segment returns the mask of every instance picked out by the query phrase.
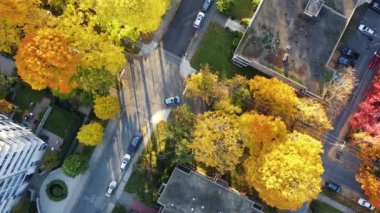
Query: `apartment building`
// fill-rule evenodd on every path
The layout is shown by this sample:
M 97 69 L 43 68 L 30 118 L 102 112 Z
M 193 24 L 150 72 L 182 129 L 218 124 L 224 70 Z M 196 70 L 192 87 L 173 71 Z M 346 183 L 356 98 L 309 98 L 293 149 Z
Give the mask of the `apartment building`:
M 12 207 L 19 199 L 21 195 L 28 185 L 28 181 L 33 173 L 35 172 L 38 164 L 44 153 L 47 146 L 42 140 L 37 137 L 29 130 L 19 125 L 12 122 L 9 118 L 4 115 L 0 114 L 0 213 L 8 213 Z

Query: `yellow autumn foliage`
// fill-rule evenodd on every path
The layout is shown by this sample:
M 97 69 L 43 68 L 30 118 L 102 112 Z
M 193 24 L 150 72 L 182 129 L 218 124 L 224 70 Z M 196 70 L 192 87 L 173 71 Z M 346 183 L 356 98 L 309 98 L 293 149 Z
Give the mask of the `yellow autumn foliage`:
M 96 122 L 92 122 L 92 123 L 82 126 L 79 131 L 77 135 L 77 138 L 79 142 L 85 145 L 91 146 L 95 146 L 100 143 L 101 143 L 103 139 L 104 133 L 103 134 L 104 129 L 100 123 Z
M 120 108 L 119 104 L 118 99 L 116 96 L 108 95 L 110 96 L 106 96 L 102 97 L 100 96 L 95 99 L 94 112 L 97 117 L 103 120 L 107 120 L 113 118 L 120 112 Z

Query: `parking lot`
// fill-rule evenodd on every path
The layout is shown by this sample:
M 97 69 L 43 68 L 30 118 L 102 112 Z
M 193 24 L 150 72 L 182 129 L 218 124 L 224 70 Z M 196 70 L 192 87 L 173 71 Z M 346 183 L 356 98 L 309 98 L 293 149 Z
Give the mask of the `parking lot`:
M 340 43 L 329 64 L 333 68 L 337 68 L 336 60 L 340 55 L 340 48 L 347 47 L 352 49 L 360 54 L 359 58 L 355 62 L 355 66 L 354 66 L 357 71 L 357 77 L 359 81 L 363 79 L 366 72 L 374 72 L 368 69 L 368 65 L 373 56 L 374 52 L 380 48 L 380 14 L 368 8 L 368 4 L 366 4 L 357 9 L 345 33 L 342 38 Z M 372 41 L 364 34 L 358 30 L 358 25 L 363 24 L 369 27 L 375 31 L 374 38 Z

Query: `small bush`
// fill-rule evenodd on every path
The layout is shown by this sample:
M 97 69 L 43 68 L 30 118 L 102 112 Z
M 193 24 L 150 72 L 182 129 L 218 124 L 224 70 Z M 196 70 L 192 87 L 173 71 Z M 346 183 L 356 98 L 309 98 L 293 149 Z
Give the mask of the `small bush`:
M 60 201 L 66 198 L 68 193 L 67 187 L 65 183 L 61 180 L 53 180 L 47 185 L 46 192 L 49 198 L 54 201 Z
M 251 18 L 245 18 L 241 19 L 241 25 L 245 27 L 249 27 L 248 26 L 251 20 Z
M 231 10 L 233 3 L 233 1 L 231 0 L 217 0 L 216 4 L 217 8 L 217 9 L 220 13 L 224 14 Z
M 65 175 L 66 175 L 73 178 L 80 174 L 85 172 L 87 170 L 88 166 L 89 159 L 88 157 L 76 154 L 69 156 L 64 162 L 62 166 L 62 169 Z

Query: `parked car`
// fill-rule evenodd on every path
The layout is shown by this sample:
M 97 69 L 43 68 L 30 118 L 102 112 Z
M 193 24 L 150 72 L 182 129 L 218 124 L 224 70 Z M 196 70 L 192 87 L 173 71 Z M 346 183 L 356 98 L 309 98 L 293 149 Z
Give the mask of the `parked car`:
M 380 64 L 380 54 L 379 56 L 380 52 L 379 51 L 375 51 L 377 52 L 374 52 L 374 56 L 372 58 L 369 63 L 368 68 L 372 70 L 376 67 L 379 62 Z
M 358 30 L 368 37 L 371 41 L 374 37 L 374 30 L 370 28 L 363 24 L 360 24 L 358 28 Z
M 378 13 L 380 13 L 380 1 L 373 0 L 371 4 L 370 3 L 369 8 L 373 10 Z
M 205 16 L 205 13 L 201 12 L 200 11 L 197 15 L 197 16 L 193 24 L 193 27 L 197 29 L 200 27 Z
M 142 140 L 143 135 L 142 134 L 140 131 L 137 131 L 134 135 L 130 144 L 128 148 L 129 153 L 135 153 L 137 150 Z
M 123 160 L 122 160 L 120 168 L 123 170 L 125 169 L 130 161 L 131 157 L 129 154 L 125 154 L 127 155 L 124 155 Z
M 358 204 L 371 210 L 374 210 L 375 208 L 373 205 L 366 200 L 362 198 L 359 198 L 358 203 Z
M 117 184 L 116 181 L 111 181 L 111 183 L 109 185 L 108 189 L 106 193 L 106 196 L 109 197 L 111 196 L 113 191 L 116 187 Z
M 331 191 L 339 193 L 340 191 L 341 193 L 341 187 L 338 185 L 332 182 L 326 182 L 325 185 L 326 188 Z
M 345 47 L 344 49 L 343 47 L 340 51 L 343 56 L 353 59 L 356 59 L 354 60 L 358 59 L 359 55 L 360 54 L 355 51 L 349 48 Z
M 202 7 L 202 12 L 207 12 L 210 8 L 213 2 L 213 0 L 205 0 Z
M 179 96 L 173 96 L 175 97 L 170 97 L 165 99 L 164 102 L 167 106 L 175 106 L 180 104 L 180 100 Z
M 342 56 L 338 58 L 337 61 L 338 63 L 342 65 L 347 67 L 349 66 L 354 67 L 355 63 L 350 59 L 346 58 Z

